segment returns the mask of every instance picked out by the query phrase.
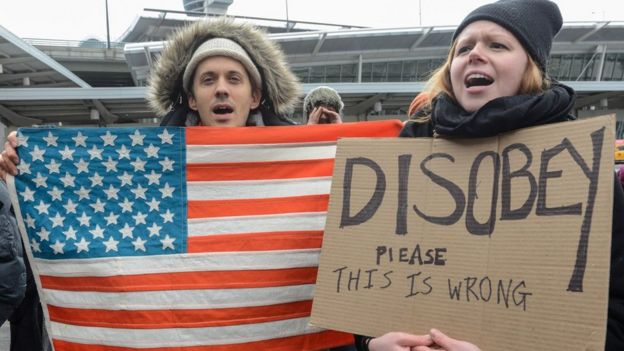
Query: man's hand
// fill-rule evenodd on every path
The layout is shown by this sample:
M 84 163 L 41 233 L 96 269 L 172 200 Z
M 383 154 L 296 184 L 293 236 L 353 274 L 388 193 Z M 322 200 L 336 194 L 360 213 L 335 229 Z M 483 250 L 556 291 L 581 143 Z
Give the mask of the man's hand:
M 312 111 L 309 116 L 307 124 L 309 125 L 320 124 L 338 124 L 342 123 L 342 120 L 340 114 L 334 111 L 329 109 L 322 106 L 316 106 Z
M 20 162 L 16 152 L 16 149 L 18 145 L 17 132 L 13 131 L 7 137 L 7 141 L 5 142 L 4 149 L 0 155 L 0 174 L 4 180 L 5 173 L 9 173 L 15 176 L 18 172 L 16 165 Z

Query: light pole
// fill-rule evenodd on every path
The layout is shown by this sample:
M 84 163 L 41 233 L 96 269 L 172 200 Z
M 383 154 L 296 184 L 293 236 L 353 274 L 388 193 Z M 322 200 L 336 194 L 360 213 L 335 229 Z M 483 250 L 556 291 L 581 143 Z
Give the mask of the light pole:
M 108 0 L 105 0 L 106 16 L 106 23 L 107 41 L 107 49 L 110 49 L 110 40 L 109 23 L 108 4 Z

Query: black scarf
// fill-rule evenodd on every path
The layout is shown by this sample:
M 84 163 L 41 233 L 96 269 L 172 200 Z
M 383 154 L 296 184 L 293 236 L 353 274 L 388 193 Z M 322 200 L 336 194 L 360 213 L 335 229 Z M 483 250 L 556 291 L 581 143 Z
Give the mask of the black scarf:
M 438 95 L 432 102 L 432 111 L 431 116 L 435 132 L 440 135 L 469 138 L 474 137 L 490 137 L 509 131 L 521 128 L 571 120 L 576 118 L 569 114 L 573 107 L 575 99 L 575 93 L 573 89 L 562 84 L 554 83 L 549 89 L 538 95 L 520 95 L 501 97 L 490 101 L 475 112 L 467 112 L 452 98 L 444 93 Z

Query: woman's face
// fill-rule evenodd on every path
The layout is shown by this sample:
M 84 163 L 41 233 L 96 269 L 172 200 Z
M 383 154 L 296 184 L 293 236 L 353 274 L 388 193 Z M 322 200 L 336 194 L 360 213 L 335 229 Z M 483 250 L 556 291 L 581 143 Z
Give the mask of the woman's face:
M 474 112 L 493 99 L 504 96 L 510 96 L 518 94 L 522 80 L 528 66 L 528 54 L 518 40 L 508 31 L 494 22 L 486 21 L 476 21 L 465 27 L 458 37 L 450 69 L 450 77 L 454 96 L 462 107 L 469 112 Z

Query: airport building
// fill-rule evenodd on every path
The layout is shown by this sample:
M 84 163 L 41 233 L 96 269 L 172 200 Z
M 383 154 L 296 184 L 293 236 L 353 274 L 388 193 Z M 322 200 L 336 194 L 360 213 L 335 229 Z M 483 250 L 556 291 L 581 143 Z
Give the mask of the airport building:
M 0 26 L 0 121 L 8 128 L 35 125 L 90 126 L 139 124 L 153 125 L 159 122 L 150 111 L 145 100 L 147 77 L 163 46 L 164 40 L 173 30 L 190 22 L 225 14 L 232 0 L 184 0 L 185 11 L 147 9 L 130 24 L 126 32 L 115 42 L 88 40 L 79 42 L 21 38 Z M 455 27 L 367 28 L 338 24 L 246 17 L 238 17 L 236 21 L 250 21 L 266 29 L 272 39 L 282 47 L 293 70 L 300 79 L 303 93 L 320 85 L 332 85 L 341 95 L 345 103 L 345 121 L 358 121 L 397 118 L 406 119 L 407 107 L 414 96 L 422 90 L 429 74 L 445 60 Z M 578 94 L 574 113 L 581 118 L 616 113 L 618 138 L 624 138 L 624 22 L 567 22 L 555 39 L 548 71 L 550 76 L 573 87 Z M 301 107 L 292 113 L 292 118 L 301 122 Z

